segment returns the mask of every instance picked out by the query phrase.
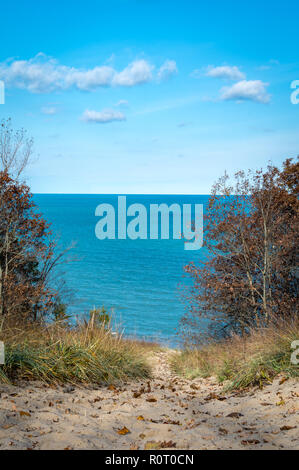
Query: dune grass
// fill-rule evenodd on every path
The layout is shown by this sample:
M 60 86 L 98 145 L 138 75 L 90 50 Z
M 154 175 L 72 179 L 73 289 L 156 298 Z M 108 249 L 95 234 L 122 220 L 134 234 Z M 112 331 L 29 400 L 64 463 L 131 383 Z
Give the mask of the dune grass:
M 2 331 L 0 339 L 5 342 L 5 365 L 0 366 L 0 382 L 15 382 L 21 379 L 42 381 L 49 384 L 80 383 L 111 384 L 121 381 L 150 377 L 150 369 L 146 359 L 146 351 L 151 346 L 135 341 L 127 341 L 119 337 L 113 337 L 110 331 L 104 327 L 96 327 L 91 329 L 81 326 L 74 328 L 63 328 L 56 324 L 45 326 L 30 326 L 19 328 L 11 328 Z
M 198 349 L 186 350 L 173 358 L 172 366 L 175 372 L 188 378 L 216 376 L 219 382 L 226 382 L 226 389 L 241 389 L 257 385 L 261 387 L 265 384 L 271 382 L 276 375 L 283 372 L 286 376 L 299 377 L 299 366 L 291 363 L 291 343 L 299 338 L 299 322 L 297 317 L 291 321 L 277 323 L 266 328 L 252 329 L 248 335 L 244 337 L 234 336 L 228 340 L 220 342 L 212 342 Z

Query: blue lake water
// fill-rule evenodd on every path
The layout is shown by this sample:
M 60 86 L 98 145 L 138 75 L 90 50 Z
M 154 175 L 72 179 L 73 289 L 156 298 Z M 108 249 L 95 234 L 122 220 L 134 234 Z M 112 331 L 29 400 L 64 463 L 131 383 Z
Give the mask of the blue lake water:
M 185 306 L 182 301 L 179 286 L 188 282 L 184 277 L 184 266 L 191 261 L 197 262 L 204 254 L 204 249 L 193 251 L 184 250 L 184 240 L 130 240 L 99 240 L 95 234 L 95 228 L 99 218 L 95 216 L 95 209 L 99 204 L 108 203 L 117 208 L 117 195 L 73 195 L 35 194 L 34 199 L 44 217 L 52 224 L 52 231 L 59 236 L 59 244 L 67 248 L 73 241 L 77 244 L 72 250 L 71 256 L 77 259 L 63 266 L 64 277 L 67 286 L 73 293 L 67 312 L 80 316 L 86 313 L 95 306 L 104 306 L 109 310 L 113 310 L 114 316 L 127 336 L 133 335 L 142 338 L 159 340 L 163 343 L 173 345 L 177 344 L 176 331 L 180 319 L 184 312 Z M 181 204 L 201 204 L 206 205 L 209 196 L 139 195 L 127 195 L 127 204 L 140 203 L 149 209 L 149 204 L 174 203 Z M 128 222 L 133 218 L 128 217 Z

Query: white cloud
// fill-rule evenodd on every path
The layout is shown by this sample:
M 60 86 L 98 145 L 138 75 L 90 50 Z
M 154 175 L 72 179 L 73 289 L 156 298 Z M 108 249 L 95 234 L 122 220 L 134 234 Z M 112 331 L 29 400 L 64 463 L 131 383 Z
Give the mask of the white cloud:
M 57 113 L 57 109 L 54 107 L 43 107 L 41 110 L 42 113 L 48 115 L 53 115 Z
M 172 60 L 166 60 L 162 66 L 160 68 L 158 72 L 158 79 L 161 80 L 167 79 L 173 75 L 178 73 L 176 62 Z
M 210 66 L 206 71 L 205 75 L 209 77 L 226 79 L 235 80 L 240 80 L 245 79 L 245 74 L 239 70 L 240 69 L 236 66 L 222 66 L 214 67 Z M 193 73 L 197 72 L 199 71 L 193 71 L 195 72 Z
M 123 71 L 115 74 L 112 80 L 112 84 L 116 86 L 126 86 L 130 87 L 135 85 L 144 83 L 148 82 L 152 80 L 152 71 L 154 67 L 146 61 L 142 59 L 143 60 L 138 60 L 133 62 L 126 67 Z
M 127 86 L 129 87 L 151 81 L 153 78 L 152 72 L 155 67 L 145 60 L 137 60 L 128 65 L 125 69 L 119 72 L 109 65 L 97 66 L 90 69 L 80 69 L 59 64 L 59 62 L 40 53 L 28 60 L 10 60 L 0 63 L 0 79 L 4 80 L 7 86 L 10 87 L 25 89 L 33 93 L 47 93 L 58 90 L 66 90 L 72 88 L 76 88 L 80 90 L 90 91 L 99 87 L 120 86 Z
M 127 107 L 129 104 L 130 103 L 126 100 L 120 100 L 114 105 L 117 107 Z
M 259 80 L 250 81 L 243 80 L 230 87 L 226 87 L 222 88 L 221 93 L 221 100 L 234 100 L 241 101 L 248 100 L 257 102 L 262 103 L 268 103 L 270 100 L 270 96 L 267 92 L 266 88 L 268 84 Z
M 87 122 L 103 123 L 107 123 L 115 121 L 122 121 L 126 120 L 126 118 L 124 114 L 118 111 L 111 109 L 105 109 L 101 111 L 96 111 L 86 109 L 88 110 L 85 110 L 81 118 L 83 120 Z

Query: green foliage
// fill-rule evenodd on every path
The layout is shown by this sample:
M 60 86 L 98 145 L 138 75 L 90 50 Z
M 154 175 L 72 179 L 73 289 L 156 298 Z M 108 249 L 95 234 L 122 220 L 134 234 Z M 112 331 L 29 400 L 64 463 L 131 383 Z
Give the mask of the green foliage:
M 67 314 L 67 305 L 65 304 L 58 298 L 55 303 L 53 309 L 53 313 L 54 321 L 60 323 L 61 326 L 68 327 L 71 316 Z
M 101 327 L 103 326 L 107 330 L 109 326 L 111 321 L 111 317 L 107 312 L 107 311 L 103 305 L 100 309 L 95 307 L 91 310 L 89 314 L 90 322 L 93 326 L 97 327 Z

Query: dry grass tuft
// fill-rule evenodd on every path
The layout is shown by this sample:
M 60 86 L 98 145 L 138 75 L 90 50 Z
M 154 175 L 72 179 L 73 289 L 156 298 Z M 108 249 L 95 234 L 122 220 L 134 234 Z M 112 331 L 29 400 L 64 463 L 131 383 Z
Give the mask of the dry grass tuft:
M 146 378 L 150 376 L 150 369 L 146 360 L 146 351 L 150 346 L 134 341 L 127 341 L 119 337 L 112 335 L 110 329 L 104 326 L 90 328 L 89 325 L 78 325 L 72 329 L 57 324 L 14 327 L 1 328 L 0 338 L 5 344 L 5 365 L 0 367 L 0 382 L 13 382 L 20 379 L 33 380 L 40 380 L 46 383 L 56 384 L 63 383 L 112 383 L 132 379 Z
M 299 322 L 298 317 L 290 321 L 271 325 L 266 328 L 252 329 L 246 337 L 233 336 L 228 340 L 220 342 L 213 342 L 199 349 L 187 350 L 180 355 L 176 355 L 171 366 L 177 373 L 189 378 L 216 376 L 220 382 L 229 381 L 227 388 L 234 389 L 244 388 L 255 385 L 262 387 L 267 382 L 271 382 L 276 375 L 282 372 L 288 376 L 299 377 L 299 366 L 291 363 L 291 343 L 295 340 L 299 340 Z

